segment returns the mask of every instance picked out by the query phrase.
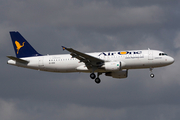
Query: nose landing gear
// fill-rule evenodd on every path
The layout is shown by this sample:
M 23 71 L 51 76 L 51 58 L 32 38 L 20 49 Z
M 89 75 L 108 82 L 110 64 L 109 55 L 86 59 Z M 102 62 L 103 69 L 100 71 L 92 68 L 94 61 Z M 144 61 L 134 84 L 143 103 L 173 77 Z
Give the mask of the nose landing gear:
M 151 78 L 154 78 L 154 74 L 152 72 L 150 75 Z
M 151 71 L 150 77 L 153 78 L 154 78 L 154 75 L 152 71 L 153 69 L 154 68 L 150 68 L 150 73 Z

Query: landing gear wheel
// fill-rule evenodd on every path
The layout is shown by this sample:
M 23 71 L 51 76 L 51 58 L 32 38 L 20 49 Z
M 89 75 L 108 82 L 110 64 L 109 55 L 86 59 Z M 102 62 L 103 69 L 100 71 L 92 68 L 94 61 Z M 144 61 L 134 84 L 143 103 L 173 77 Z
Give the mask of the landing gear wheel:
M 95 81 L 98 85 L 101 81 L 99 78 L 96 78 Z
M 97 76 L 93 73 L 91 73 L 90 76 L 91 79 L 95 79 L 96 77 Z
M 154 78 L 154 74 L 152 72 L 150 75 L 151 78 Z

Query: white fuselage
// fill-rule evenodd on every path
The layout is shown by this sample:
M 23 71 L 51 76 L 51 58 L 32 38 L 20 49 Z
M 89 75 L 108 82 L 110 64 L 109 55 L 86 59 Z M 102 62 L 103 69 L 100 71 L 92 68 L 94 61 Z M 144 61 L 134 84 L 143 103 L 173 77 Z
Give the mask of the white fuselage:
M 117 51 L 105 52 L 85 53 L 87 54 L 94 57 L 101 59 L 108 62 L 121 62 L 121 69 L 134 69 L 149 68 L 162 67 L 173 63 L 174 59 L 172 57 L 165 55 L 160 55 L 160 53 L 164 53 L 162 51 L 154 50 L 132 50 L 128 51 Z M 74 58 L 69 54 L 64 54 L 62 55 L 54 55 L 38 56 L 22 58 L 21 59 L 29 61 L 29 63 L 28 64 L 24 64 L 17 62 L 13 60 L 9 60 L 8 63 L 9 64 L 22 67 L 51 72 L 92 72 L 92 70 L 88 69 L 84 63 L 85 62 L 80 62 L 78 59 Z M 96 69 L 95 72 L 110 72 L 104 69 Z

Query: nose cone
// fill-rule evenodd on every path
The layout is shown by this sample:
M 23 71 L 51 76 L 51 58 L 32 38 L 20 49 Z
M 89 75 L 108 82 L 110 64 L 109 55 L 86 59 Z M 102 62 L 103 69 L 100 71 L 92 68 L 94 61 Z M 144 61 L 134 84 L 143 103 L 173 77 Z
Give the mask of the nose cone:
M 174 58 L 171 57 L 170 56 L 168 60 L 169 64 L 175 63 L 174 62 Z

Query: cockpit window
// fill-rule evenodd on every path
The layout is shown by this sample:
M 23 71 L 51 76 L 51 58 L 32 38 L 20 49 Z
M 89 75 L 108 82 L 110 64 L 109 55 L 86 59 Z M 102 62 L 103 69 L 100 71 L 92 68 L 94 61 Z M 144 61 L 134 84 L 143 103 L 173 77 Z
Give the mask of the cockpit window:
M 159 53 L 159 56 L 167 56 L 167 54 L 165 53 Z

